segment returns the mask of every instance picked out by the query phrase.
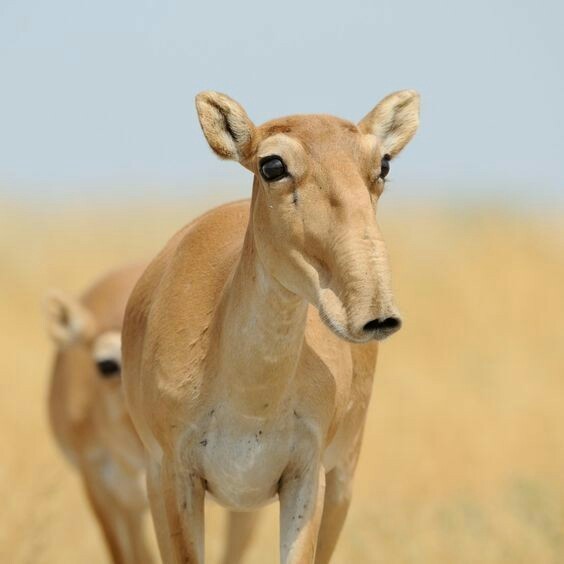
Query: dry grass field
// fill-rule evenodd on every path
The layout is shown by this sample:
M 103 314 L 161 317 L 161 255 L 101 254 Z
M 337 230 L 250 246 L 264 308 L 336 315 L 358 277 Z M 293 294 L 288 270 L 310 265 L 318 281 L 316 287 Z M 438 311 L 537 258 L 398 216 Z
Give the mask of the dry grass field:
M 383 203 L 381 222 L 390 249 L 397 301 L 404 315 L 405 328 L 382 347 L 352 508 L 335 557 L 334 563 L 512 563 L 535 564 L 564 562 L 564 218 L 494 210 L 405 210 L 386 208 L 388 201 Z M 56 450 L 46 422 L 45 401 L 52 347 L 44 334 L 40 308 L 41 295 L 51 286 L 78 293 L 98 274 L 113 265 L 153 255 L 173 232 L 201 209 L 202 205 L 149 206 L 142 203 L 127 207 L 124 221 L 117 221 L 126 206 L 57 210 L 32 209 L 0 202 L 0 446 L 0 562 L 8 564 L 57 564 L 106 561 L 103 545 L 84 501 L 78 480 Z M 248 563 L 261 564 L 277 561 L 277 515 L 271 507 L 266 512 Z M 216 562 L 221 546 L 222 512 L 213 506 L 208 513 L 207 561 Z

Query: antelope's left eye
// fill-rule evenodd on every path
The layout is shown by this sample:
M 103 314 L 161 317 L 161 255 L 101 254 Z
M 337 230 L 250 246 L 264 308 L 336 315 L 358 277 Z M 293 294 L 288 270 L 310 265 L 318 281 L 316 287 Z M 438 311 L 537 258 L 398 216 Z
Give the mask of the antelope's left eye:
M 283 160 L 279 156 L 273 155 L 264 158 L 260 160 L 259 167 L 261 175 L 267 182 L 273 182 L 281 179 L 288 175 L 286 166 Z
M 381 164 L 380 174 L 380 178 L 383 179 L 387 176 L 390 170 L 390 163 L 391 157 L 389 154 L 385 154 L 382 159 Z

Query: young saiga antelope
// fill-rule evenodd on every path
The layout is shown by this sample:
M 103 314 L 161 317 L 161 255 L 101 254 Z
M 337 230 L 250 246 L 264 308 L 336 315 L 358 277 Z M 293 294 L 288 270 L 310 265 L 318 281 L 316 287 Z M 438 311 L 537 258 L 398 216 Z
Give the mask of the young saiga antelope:
M 53 432 L 63 452 L 80 472 L 87 497 L 103 532 L 113 562 L 117 564 L 145 564 L 153 561 L 145 539 L 142 521 L 147 505 L 144 481 L 144 451 L 126 410 L 121 385 L 121 329 L 126 302 L 143 269 L 138 265 L 113 272 L 98 281 L 78 299 L 54 291 L 47 297 L 45 310 L 49 332 L 58 348 L 53 368 L 49 400 L 49 411 Z
M 144 273 L 127 306 L 123 335 L 124 387 L 133 422 L 148 451 L 149 496 L 161 552 L 166 563 L 202 563 L 204 558 L 204 499 L 206 492 L 227 508 L 250 512 L 278 498 L 280 507 L 280 559 L 282 563 L 326 563 L 330 559 L 347 512 L 375 368 L 378 342 L 398 330 L 401 323 L 392 295 L 386 250 L 374 215 L 391 162 L 414 135 L 418 125 L 419 97 L 413 90 L 391 93 L 357 124 L 326 115 L 297 115 L 255 126 L 239 103 L 215 91 L 198 94 L 196 104 L 203 132 L 212 150 L 220 157 L 238 161 L 254 175 L 251 201 L 220 206 L 191 223 L 174 237 Z M 233 513 L 233 530 L 239 530 L 244 545 L 252 532 L 253 514 Z

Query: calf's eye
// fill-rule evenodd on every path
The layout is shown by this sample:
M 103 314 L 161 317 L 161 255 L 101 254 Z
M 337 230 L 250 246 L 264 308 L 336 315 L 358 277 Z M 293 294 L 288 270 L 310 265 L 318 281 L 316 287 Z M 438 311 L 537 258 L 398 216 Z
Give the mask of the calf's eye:
M 106 359 L 102 360 L 98 360 L 97 363 L 98 370 L 101 376 L 105 378 L 110 378 L 115 376 L 119 376 L 120 370 L 121 369 L 120 364 L 116 361 L 112 359 Z
M 279 180 L 287 176 L 288 172 L 284 161 L 279 156 L 273 155 L 261 159 L 259 164 L 260 174 L 266 181 L 271 182 Z
M 387 176 L 390 170 L 390 163 L 391 157 L 389 154 L 385 154 L 382 159 L 381 164 L 380 174 L 380 178 L 383 179 Z

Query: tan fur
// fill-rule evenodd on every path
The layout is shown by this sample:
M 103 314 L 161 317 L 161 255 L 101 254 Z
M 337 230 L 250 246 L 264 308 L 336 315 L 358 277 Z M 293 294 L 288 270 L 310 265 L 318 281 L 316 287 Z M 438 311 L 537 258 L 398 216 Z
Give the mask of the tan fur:
M 125 408 L 120 376 L 102 377 L 95 362 L 106 359 L 120 360 L 120 334 L 126 301 L 143 268 L 139 266 L 131 266 L 111 273 L 98 281 L 78 300 L 58 292 L 50 293 L 45 303 L 48 331 L 59 347 L 53 369 L 49 400 L 49 412 L 54 434 L 63 451 L 81 474 L 86 494 L 99 523 L 114 563 L 127 564 L 151 563 L 152 559 L 144 538 L 142 520 L 147 504 L 144 483 L 144 451 Z
M 252 201 L 226 205 L 209 212 L 179 232 L 156 258 L 138 283 L 128 304 L 123 332 L 124 388 L 132 419 L 149 453 L 148 478 L 151 505 L 164 562 L 203 563 L 204 498 L 207 491 L 225 506 L 237 511 L 252 511 L 278 497 L 280 504 L 280 551 L 282 563 L 328 563 L 345 518 L 370 395 L 379 341 L 400 327 L 374 324 L 376 320 L 396 318 L 385 247 L 375 220 L 376 203 L 383 188 L 379 167 L 384 153 L 396 156 L 413 134 L 418 118 L 418 97 L 412 90 L 389 95 L 359 126 L 330 116 L 292 116 L 255 127 L 239 104 L 224 95 L 208 91 L 197 97 L 198 114 L 206 139 L 219 156 L 237 160 L 254 173 Z M 283 157 L 290 175 L 275 182 L 266 182 L 259 173 L 260 158 L 273 155 Z M 239 527 L 249 539 L 253 521 L 249 519 Z

